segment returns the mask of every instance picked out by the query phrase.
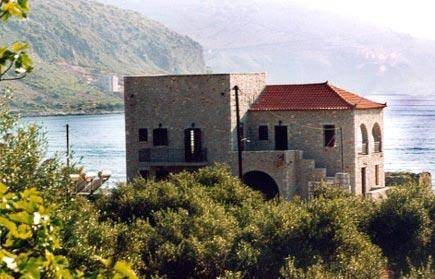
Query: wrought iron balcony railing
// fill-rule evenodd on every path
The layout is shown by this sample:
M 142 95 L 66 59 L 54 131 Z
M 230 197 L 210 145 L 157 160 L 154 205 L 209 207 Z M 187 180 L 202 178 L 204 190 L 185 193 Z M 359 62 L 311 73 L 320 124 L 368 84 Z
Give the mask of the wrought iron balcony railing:
M 139 150 L 139 162 L 199 162 L 207 162 L 207 149 L 198 150 L 198 152 L 188 152 L 184 149 L 162 148 L 147 148 Z

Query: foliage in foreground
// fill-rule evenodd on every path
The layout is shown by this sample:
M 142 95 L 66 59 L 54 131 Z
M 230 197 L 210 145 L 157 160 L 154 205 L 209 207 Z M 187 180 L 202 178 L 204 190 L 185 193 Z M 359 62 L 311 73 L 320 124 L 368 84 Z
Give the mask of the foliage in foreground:
M 80 267 L 83 263 L 91 267 L 93 260 L 87 256 L 91 253 L 99 253 L 106 257 L 129 260 L 138 274 L 145 277 L 157 275 L 171 278 L 190 277 L 208 278 L 237 274 L 242 277 L 275 278 L 287 273 L 289 263 L 304 274 L 317 267 L 338 277 L 376 278 L 387 268 L 380 248 L 371 243 L 369 236 L 362 231 L 370 213 L 365 202 L 356 197 L 329 199 L 321 197 L 307 203 L 297 200 L 290 202 L 279 200 L 265 202 L 260 194 L 244 186 L 223 167 L 201 169 L 198 173 L 184 173 L 173 176 L 167 181 L 157 183 L 140 180 L 128 185 L 119 186 L 110 196 L 103 196 L 92 202 L 80 198 L 74 203 L 68 203 L 68 210 L 64 210 L 65 229 L 63 237 L 66 251 L 76 267 Z
M 124 261 L 113 261 L 109 258 L 103 258 L 97 253 L 87 255 L 94 259 L 95 264 L 90 268 L 79 269 L 70 267 L 69 260 L 62 252 L 62 244 L 59 239 L 59 233 L 62 229 L 56 221 L 58 215 L 52 213 L 61 210 L 56 203 L 64 201 L 68 196 L 69 180 L 67 175 L 70 170 L 66 168 L 56 159 L 45 159 L 45 138 L 40 134 L 38 126 L 31 125 L 22 127 L 18 125 L 17 118 L 12 115 L 8 109 L 8 98 L 0 97 L 0 239 L 1 243 L 0 254 L 0 278 L 136 278 L 135 274 Z M 7 183 L 9 187 L 3 186 Z
M 378 278 L 393 272 L 397 277 L 401 274 L 417 274 L 434 271 L 429 258 L 433 257 L 434 221 L 433 216 L 434 198 L 431 192 L 419 186 L 398 188 L 392 191 L 391 198 L 377 203 L 324 187 L 318 189 L 313 199 L 306 202 L 295 199 L 291 201 L 278 200 L 264 201 L 261 195 L 243 185 L 223 166 L 203 169 L 196 173 L 183 173 L 172 176 L 169 180 L 157 183 L 141 180 L 113 189 L 111 195 L 102 196 L 93 201 L 80 198 L 68 204 L 63 212 L 65 230 L 63 236 L 66 252 L 77 269 L 84 264 L 91 266 L 96 263 L 88 255 L 94 253 L 131 262 L 137 273 L 144 277 L 157 276 L 172 278 L 209 278 L 214 277 L 277 278 Z
M 59 197 L 67 187 L 68 183 L 67 169 L 56 158 L 44 159 L 46 152 L 46 141 L 38 126 L 32 124 L 24 126 L 19 125 L 17 117 L 11 114 L 9 108 L 10 96 L 7 92 L 0 97 L 0 182 L 6 185 L 13 191 L 19 192 L 25 190 L 29 184 L 41 191 L 46 198 L 52 198 Z
M 0 278 L 97 278 L 106 278 L 110 277 L 117 278 L 136 278 L 134 273 L 125 262 L 120 261 L 112 265 L 110 261 L 99 259 L 100 264 L 95 270 L 84 272 L 70 268 L 67 257 L 59 254 L 60 249 L 60 244 L 58 236 L 59 232 L 59 227 L 54 224 L 51 219 L 49 210 L 44 206 L 44 202 L 39 192 L 34 188 L 29 188 L 19 193 L 9 192 L 7 187 L 0 183 L 0 238 L 1 242 L 0 257 Z

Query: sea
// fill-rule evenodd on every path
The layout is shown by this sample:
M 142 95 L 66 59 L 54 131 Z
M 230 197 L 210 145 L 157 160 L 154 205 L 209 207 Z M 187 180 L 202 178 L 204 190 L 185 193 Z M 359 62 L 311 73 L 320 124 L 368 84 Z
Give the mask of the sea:
M 73 161 L 82 166 L 88 171 L 110 170 L 112 174 L 109 186 L 115 185 L 119 182 L 124 182 L 126 177 L 124 114 L 108 114 L 104 115 L 87 115 L 24 117 L 21 124 L 35 123 L 41 126 L 47 140 L 47 156 L 58 156 L 65 161 L 66 143 L 66 123 L 70 128 L 70 143 L 73 156 Z M 404 94 L 380 95 L 374 94 L 366 97 L 388 104 L 384 116 L 384 139 L 385 167 L 386 171 L 406 171 L 417 172 L 428 171 L 432 173 L 435 183 L 435 96 L 427 96 L 421 97 Z

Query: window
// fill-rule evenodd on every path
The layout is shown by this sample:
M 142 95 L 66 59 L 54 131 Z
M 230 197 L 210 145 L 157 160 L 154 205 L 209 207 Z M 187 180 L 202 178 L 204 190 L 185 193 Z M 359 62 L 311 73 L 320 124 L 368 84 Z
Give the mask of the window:
M 374 144 L 374 152 L 377 153 L 382 152 L 382 135 L 380 125 L 377 123 L 376 122 L 372 129 L 372 133 Z
M 368 134 L 366 126 L 363 124 L 360 125 L 360 130 L 358 134 L 358 153 L 363 155 L 367 155 L 368 153 Z
M 153 145 L 156 146 L 167 146 L 168 144 L 168 132 L 166 128 L 159 128 L 153 130 Z
M 258 136 L 259 140 L 268 140 L 268 126 L 259 126 L 258 132 Z
M 148 140 L 148 130 L 146 128 L 142 128 L 140 129 L 139 130 L 139 142 L 147 142 Z
M 186 162 L 192 162 L 199 161 L 197 162 L 204 160 L 205 158 L 202 148 L 202 142 L 201 129 L 197 128 L 190 128 L 185 130 L 185 158 Z
M 379 183 L 379 165 L 375 165 L 375 185 L 377 185 L 378 187 Z
M 325 125 L 323 126 L 324 134 L 324 146 L 327 147 L 335 147 L 335 125 Z

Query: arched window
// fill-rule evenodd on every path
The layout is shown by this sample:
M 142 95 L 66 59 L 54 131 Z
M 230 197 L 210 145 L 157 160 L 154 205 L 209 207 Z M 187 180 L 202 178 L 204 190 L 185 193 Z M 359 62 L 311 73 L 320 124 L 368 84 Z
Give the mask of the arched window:
M 372 134 L 374 143 L 374 151 L 375 153 L 382 152 L 382 134 L 380 126 L 378 123 L 375 123 L 372 130 Z
M 361 123 L 360 128 L 358 135 L 358 143 L 357 141 L 358 150 L 359 154 L 368 154 L 368 134 L 366 126 L 363 123 L 362 125 Z

